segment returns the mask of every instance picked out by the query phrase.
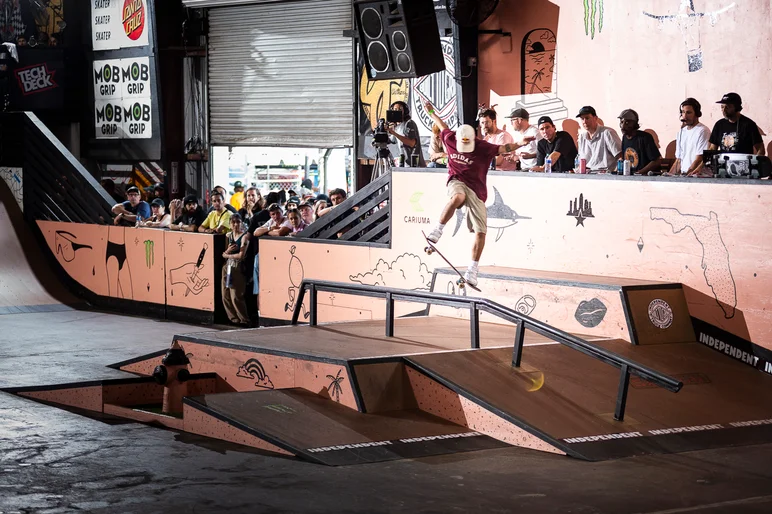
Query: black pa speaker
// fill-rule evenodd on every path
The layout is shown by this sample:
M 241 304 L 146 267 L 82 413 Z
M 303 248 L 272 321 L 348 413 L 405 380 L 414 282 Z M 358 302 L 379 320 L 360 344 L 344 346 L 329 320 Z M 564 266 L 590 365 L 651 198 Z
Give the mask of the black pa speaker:
M 354 3 L 359 38 L 364 56 L 368 77 L 375 80 L 392 78 L 417 77 L 444 70 L 445 66 L 433 0 L 389 0 L 375 1 L 361 0 Z

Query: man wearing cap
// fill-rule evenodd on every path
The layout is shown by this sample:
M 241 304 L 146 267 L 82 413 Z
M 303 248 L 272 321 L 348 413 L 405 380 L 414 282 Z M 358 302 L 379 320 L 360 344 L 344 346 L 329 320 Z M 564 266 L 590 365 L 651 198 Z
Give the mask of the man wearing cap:
M 478 120 L 483 137 L 483 140 L 494 145 L 499 146 L 515 142 L 512 135 L 505 131 L 497 128 L 497 113 L 492 109 L 483 109 L 478 115 Z M 509 171 L 517 169 L 514 161 L 506 159 L 504 155 L 497 155 L 495 165 L 497 170 Z
M 242 208 L 244 201 L 244 189 L 243 185 L 241 181 L 236 181 L 233 186 L 234 192 L 230 199 L 230 205 L 234 207 L 237 212 Z
M 308 225 L 312 224 L 314 221 L 314 209 L 312 204 L 307 201 L 303 201 L 298 207 L 300 213 L 304 223 Z
M 573 138 L 566 131 L 558 131 L 550 117 L 546 116 L 541 116 L 538 121 L 538 129 L 543 138 L 537 145 L 537 165 L 533 171 L 544 171 L 545 162 L 547 157 L 550 157 L 552 161 L 552 172 L 567 172 L 573 169 L 577 151 Z
M 198 227 L 198 232 L 205 233 L 226 234 L 231 231 L 230 222 L 230 218 L 233 213 L 225 208 L 226 204 L 222 194 L 217 191 L 213 191 L 210 196 L 212 204 L 212 209 L 207 216 L 204 222 Z
M 529 170 L 537 165 L 537 144 L 541 137 L 537 127 L 529 123 L 529 114 L 527 110 L 520 108 L 516 108 L 511 111 L 509 117 L 511 121 L 514 133 L 513 138 L 515 141 L 522 142 L 527 138 L 532 138 L 532 140 L 523 146 L 517 149 L 514 154 L 510 154 L 505 156 L 508 161 L 515 163 L 519 160 L 521 170 Z
M 614 130 L 600 124 L 595 109 L 591 106 L 583 106 L 576 117 L 581 119 L 582 132 L 578 135 L 578 155 L 580 159 L 586 159 L 586 169 L 603 173 L 615 170 L 617 161 L 621 155 L 621 140 Z
M 112 207 L 112 212 L 117 215 L 114 220 L 114 225 L 135 226 L 138 216 L 143 220 L 151 217 L 151 210 L 149 204 L 141 199 L 141 194 L 137 186 L 131 186 L 126 190 L 127 201 L 117 204 Z
M 681 126 L 676 139 L 676 157 L 667 175 L 695 175 L 702 167 L 703 158 L 702 154 L 708 147 L 711 134 L 710 128 L 699 122 L 701 114 L 701 104 L 695 98 L 688 98 L 681 103 L 679 109 Z
M 441 134 L 448 156 L 448 195 L 450 199 L 442 211 L 438 225 L 426 237 L 434 243 L 438 242 L 446 224 L 458 209 L 466 205 L 467 224 L 470 231 L 475 233 L 475 240 L 472 249 L 472 260 L 463 278 L 472 286 L 477 286 L 478 265 L 484 247 L 487 228 L 487 211 L 485 205 L 487 197 L 487 175 L 490 162 L 497 155 L 512 152 L 531 141 L 524 141 L 523 144 L 513 143 L 497 146 L 481 140 L 477 141 L 475 128 L 464 124 L 455 131 L 450 131 L 444 122 L 435 112 L 431 102 L 426 101 L 425 107 L 432 119 L 442 130 Z
M 631 109 L 625 109 L 619 116 L 622 135 L 622 159 L 630 161 L 631 173 L 638 175 L 658 174 L 660 169 L 661 155 L 652 135 L 640 130 L 639 119 L 637 112 Z
M 176 199 L 171 202 L 170 207 L 170 213 L 173 221 L 169 228 L 172 230 L 176 230 L 188 232 L 196 232 L 199 226 L 204 223 L 206 216 L 195 195 L 187 195 L 183 201 Z
M 150 203 L 152 214 L 146 221 L 142 223 L 143 226 L 153 228 L 168 228 L 171 224 L 171 218 L 170 214 L 166 213 L 164 202 L 161 198 L 156 198 Z
M 717 103 L 721 104 L 721 108 L 724 118 L 716 122 L 711 133 L 709 150 L 718 150 L 722 152 L 763 155 L 763 141 L 758 127 L 754 121 L 739 113 L 743 109 L 740 95 L 733 92 L 725 94 Z

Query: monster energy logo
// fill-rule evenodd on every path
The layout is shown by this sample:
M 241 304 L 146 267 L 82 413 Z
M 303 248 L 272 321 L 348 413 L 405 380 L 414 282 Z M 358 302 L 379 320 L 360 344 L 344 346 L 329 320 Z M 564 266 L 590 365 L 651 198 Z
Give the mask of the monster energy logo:
M 153 267 L 154 261 L 154 241 L 150 240 L 144 240 L 145 249 L 146 265 L 149 269 Z
M 603 4 L 603 0 L 583 0 L 584 12 L 584 23 L 586 35 L 590 35 L 592 39 L 594 39 L 596 28 L 596 14 L 597 16 L 598 33 L 602 32 L 603 24 L 603 13 L 604 9 Z

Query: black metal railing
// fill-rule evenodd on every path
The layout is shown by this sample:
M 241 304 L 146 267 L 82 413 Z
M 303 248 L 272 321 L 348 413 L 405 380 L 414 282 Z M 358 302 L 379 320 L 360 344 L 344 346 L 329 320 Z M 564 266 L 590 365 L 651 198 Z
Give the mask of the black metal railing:
M 391 174 L 389 173 L 380 177 L 349 197 L 336 207 L 303 230 L 298 236 L 304 238 L 329 239 L 345 241 L 351 241 L 389 244 L 391 236 L 391 204 L 390 200 L 391 180 Z
M 23 169 L 23 198 L 25 218 L 29 220 L 44 220 L 103 224 L 112 222 L 113 216 L 111 209 L 114 201 L 97 181 L 44 124 L 36 115 L 30 112 L 4 113 L 0 118 L 4 128 L 2 136 L 5 156 L 11 154 L 8 144 L 13 142 L 12 134 L 21 135 L 17 147 L 13 149 L 14 158 Z
M 524 338 L 526 329 L 541 335 L 598 360 L 620 369 L 620 374 L 614 418 L 621 422 L 624 418 L 630 377 L 631 373 L 671 392 L 678 392 L 683 384 L 671 377 L 554 327 L 487 299 L 428 292 L 316 280 L 304 280 L 301 284 L 292 319 L 292 324 L 297 325 L 306 290 L 309 289 L 309 325 L 313 326 L 317 325 L 317 304 L 318 292 L 328 292 L 386 299 L 386 337 L 394 337 L 394 304 L 396 300 L 454 307 L 468 307 L 470 311 L 470 325 L 471 347 L 476 349 L 480 347 L 479 312 L 483 311 L 516 324 L 515 340 L 513 349 L 512 366 L 519 367 L 522 359 Z

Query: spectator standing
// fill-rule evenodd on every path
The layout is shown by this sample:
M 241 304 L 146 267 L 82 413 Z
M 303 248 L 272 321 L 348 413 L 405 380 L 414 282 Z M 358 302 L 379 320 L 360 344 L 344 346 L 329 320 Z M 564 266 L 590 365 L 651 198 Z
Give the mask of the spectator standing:
M 233 186 L 234 188 L 234 192 L 230 199 L 230 205 L 234 207 L 238 212 L 243 206 L 245 199 L 244 187 L 241 181 L 236 181 Z
M 168 228 L 171 224 L 171 215 L 165 212 L 164 201 L 160 198 L 155 198 L 151 203 L 151 209 L 152 215 L 143 224 L 143 226 L 153 228 Z
M 176 199 L 172 201 L 170 205 L 171 216 L 173 222 L 169 229 L 190 232 L 196 232 L 199 226 L 203 224 L 207 217 L 202 208 L 198 203 L 198 198 L 194 195 L 189 195 L 182 201 Z
M 287 213 L 287 218 L 290 222 L 291 230 L 288 236 L 297 236 L 297 234 L 303 231 L 307 226 L 305 222 L 303 221 L 302 216 L 298 209 L 290 209 Z
M 234 214 L 227 210 L 223 195 L 217 191 L 213 191 L 211 195 L 212 209 L 203 223 L 199 226 L 198 231 L 204 233 L 217 233 L 224 234 L 230 231 L 230 217 Z
M 249 317 L 244 296 L 247 281 L 244 267 L 242 263 L 246 256 L 249 247 L 250 235 L 243 223 L 240 215 L 236 213 L 229 217 L 230 230 L 227 236 L 228 246 L 222 257 L 227 261 L 223 264 L 221 288 L 224 307 L 229 320 L 234 324 L 243 325 L 249 325 Z

